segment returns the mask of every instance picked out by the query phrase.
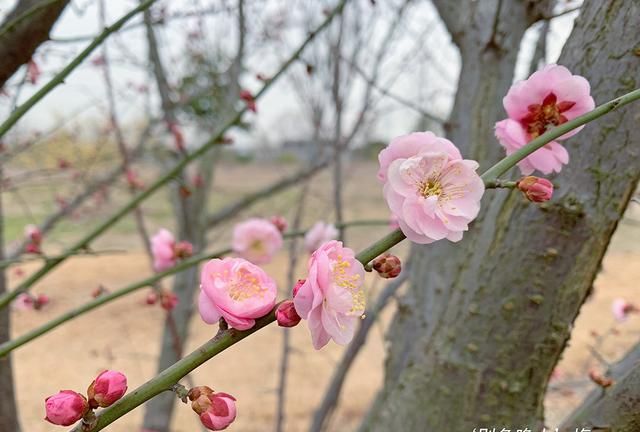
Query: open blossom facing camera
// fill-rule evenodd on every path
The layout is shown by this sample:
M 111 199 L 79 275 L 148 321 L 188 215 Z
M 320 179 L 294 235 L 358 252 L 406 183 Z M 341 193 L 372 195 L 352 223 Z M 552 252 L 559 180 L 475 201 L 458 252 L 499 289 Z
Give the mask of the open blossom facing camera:
M 255 325 L 255 319 L 264 316 L 274 308 L 277 293 L 276 284 L 262 269 L 242 258 L 212 259 L 204 265 L 201 274 L 201 289 L 198 302 L 198 306 L 201 317 L 207 324 L 215 324 L 222 316 L 229 326 L 238 330 L 247 330 Z
M 327 224 L 321 221 L 319 221 L 310 228 L 305 235 L 304 240 L 305 249 L 310 253 L 312 253 L 324 243 L 337 238 L 339 233 L 335 226 L 332 224 Z
M 385 182 L 383 192 L 391 211 L 397 218 L 402 232 L 413 242 L 425 244 L 446 238 L 452 241 L 459 241 L 471 222 L 478 214 L 480 207 L 480 200 L 484 192 L 484 183 L 476 172 L 478 162 L 462 159 L 456 147 L 449 141 L 427 132 L 415 133 L 394 139 L 388 147 L 379 154 L 380 170 L 378 176 Z
M 330 339 L 341 345 L 347 344 L 353 339 L 356 324 L 363 314 L 365 309 L 365 295 L 362 287 L 365 271 L 363 266 L 355 257 L 353 250 L 343 247 L 342 242 L 333 240 L 324 244 L 313 253 L 308 262 L 308 274 L 307 278 L 297 291 L 294 298 L 294 306 L 299 316 L 308 321 L 314 348 L 319 349 L 326 345 Z
M 509 155 L 548 130 L 591 111 L 596 106 L 590 94 L 590 86 L 586 78 L 573 74 L 563 66 L 552 64 L 531 75 L 529 79 L 514 84 L 502 101 L 509 118 L 496 123 L 495 130 L 496 136 Z M 537 170 L 545 174 L 560 172 L 563 165 L 568 163 L 569 155 L 565 148 L 556 141 L 552 141 L 517 164 L 525 176 Z M 582 126 L 559 137 L 558 141 L 571 137 L 581 130 Z
M 186 258 L 192 255 L 193 251 L 192 245 L 188 242 L 184 241 L 176 243 L 175 239 L 172 233 L 165 229 L 160 229 L 157 234 L 151 238 L 151 245 L 154 262 L 154 269 L 157 271 L 163 271 L 175 266 L 178 259 Z
M 283 242 L 282 235 L 278 228 L 271 222 L 265 219 L 251 218 L 244 222 L 238 224 L 234 227 L 232 239 L 232 247 L 235 253 L 247 260 L 255 264 L 265 264 L 271 261 L 273 257 L 279 250 L 282 246 Z

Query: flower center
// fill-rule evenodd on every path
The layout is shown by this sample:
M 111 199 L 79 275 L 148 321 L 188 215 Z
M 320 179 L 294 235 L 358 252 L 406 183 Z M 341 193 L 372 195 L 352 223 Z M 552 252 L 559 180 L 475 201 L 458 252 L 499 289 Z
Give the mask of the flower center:
M 443 193 L 443 189 L 441 184 L 439 180 L 435 179 L 428 179 L 419 183 L 419 191 L 420 195 L 426 198 L 433 196 L 439 197 Z
M 257 278 L 248 271 L 244 269 L 240 269 L 235 276 L 230 280 L 228 289 L 229 297 L 235 301 L 243 301 L 249 298 L 257 296 L 263 297 L 267 290 L 266 287 L 261 286 Z
M 352 297 L 352 306 L 349 313 L 355 315 L 362 315 L 366 305 L 366 301 L 364 292 L 361 286 L 362 282 L 359 274 L 347 274 L 347 268 L 351 267 L 351 263 L 343 259 L 343 255 L 338 255 L 333 267 L 333 279 L 336 285 L 349 291 Z
M 576 102 L 563 101 L 558 103 L 555 93 L 550 93 L 543 99 L 542 104 L 533 104 L 528 106 L 528 114 L 520 120 L 522 124 L 532 139 L 541 135 L 551 128 L 567 122 L 567 118 L 562 113 L 572 108 Z
M 250 248 L 253 251 L 258 254 L 266 253 L 265 252 L 265 246 L 263 241 L 259 240 L 256 240 L 251 243 Z

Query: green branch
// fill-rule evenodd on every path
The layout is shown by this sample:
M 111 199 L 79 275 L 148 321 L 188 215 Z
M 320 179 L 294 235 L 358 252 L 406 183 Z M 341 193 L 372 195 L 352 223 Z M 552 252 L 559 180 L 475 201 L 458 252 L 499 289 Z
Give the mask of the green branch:
M 133 9 L 112 25 L 104 29 L 102 33 L 98 36 L 77 56 L 61 71 L 52 79 L 25 102 L 14 110 L 11 114 L 0 126 L 0 139 L 4 136 L 18 120 L 24 116 L 30 109 L 61 83 L 63 83 L 65 78 L 76 68 L 99 46 L 113 33 L 119 30 L 123 25 L 137 14 L 150 7 L 156 0 L 146 0 L 137 7 Z M 38 5 L 25 13 L 25 15 L 33 13 L 42 5 Z
M 277 304 L 269 314 L 256 320 L 255 326 L 248 330 L 240 331 L 234 329 L 220 330 L 216 336 L 185 357 L 166 369 L 158 375 L 125 396 L 113 405 L 98 414 L 95 427 L 88 429 L 83 429 L 82 423 L 77 425 L 71 432 L 95 432 L 101 430 L 121 417 L 155 396 L 170 389 L 181 379 L 195 369 L 221 352 L 243 339 L 275 321 L 275 312 Z M 364 265 L 374 258 L 400 242 L 406 237 L 399 230 L 392 232 L 358 254 L 357 259 Z
M 585 114 L 558 126 L 546 132 L 505 158 L 500 161 L 486 171 L 481 177 L 487 183 L 495 180 L 502 175 L 519 162 L 540 148 L 570 131 L 634 101 L 640 99 L 640 88 L 633 91 L 606 103 Z
M 57 258 L 49 261 L 12 291 L 0 296 L 0 308 L 5 307 L 19 294 L 28 290 L 31 286 L 77 251 L 88 248 L 89 244 L 155 192 L 175 177 L 191 162 L 204 154 L 211 148 L 220 143 L 225 133 L 240 121 L 247 108 L 243 107 L 232 119 L 199 148 L 186 156 L 164 175 L 157 180 L 148 188 L 132 199 L 117 212 L 75 244 L 70 247 L 67 251 Z M 310 33 L 301 45 L 281 67 L 278 72 L 269 79 L 255 96 L 256 100 L 265 93 L 278 78 L 282 76 L 287 68 L 296 61 L 307 46 L 321 31 L 325 29 L 336 15 L 341 12 L 348 0 L 342 0 L 339 4 L 326 18 L 320 26 Z M 149 0 L 143 4 L 149 3 L 155 0 Z

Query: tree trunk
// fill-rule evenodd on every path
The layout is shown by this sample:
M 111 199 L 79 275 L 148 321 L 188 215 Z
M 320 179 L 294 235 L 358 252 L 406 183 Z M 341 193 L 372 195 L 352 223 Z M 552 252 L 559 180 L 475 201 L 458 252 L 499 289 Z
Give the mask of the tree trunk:
M 403 430 L 470 430 L 481 427 L 493 427 L 542 429 L 543 400 L 549 376 L 566 344 L 573 321 L 590 290 L 607 245 L 639 179 L 640 169 L 637 160 L 640 137 L 631 134 L 637 127 L 637 106 L 630 106 L 595 122 L 567 143 L 572 160 L 554 180 L 559 186 L 552 201 L 539 207 L 524 201 L 517 191 L 488 191 L 483 204 L 484 210 L 462 242 L 415 247 L 410 289 L 399 308 L 389 335 L 391 343 L 386 364 L 385 385 L 362 429 L 374 431 Z M 472 24 L 466 20 L 457 1 L 438 8 L 462 51 L 463 69 L 449 133 L 467 157 L 478 159 L 485 168 L 503 154 L 492 136 L 494 122 L 504 116 L 500 102 L 508 87 L 517 47 L 527 23 L 535 18 L 522 2 L 503 0 L 497 9 L 494 2 L 478 1 L 470 11 Z M 640 26 L 640 8 L 637 2 L 586 0 L 581 15 L 559 61 L 591 82 L 595 100 L 600 103 L 630 91 L 639 85 L 636 35 L 627 30 Z M 477 36 L 489 26 L 498 29 L 483 49 L 480 44 L 488 39 Z M 463 27 L 452 21 L 460 16 Z
M 187 340 L 190 320 L 194 307 L 194 297 L 199 285 L 199 267 L 195 266 L 176 274 L 173 285 L 173 293 L 178 297 L 179 301 L 175 308 L 166 316 L 164 330 L 162 334 L 161 347 L 157 371 L 161 372 L 182 358 L 183 344 Z M 206 230 L 204 221 L 206 208 L 206 191 L 192 191 L 191 196 L 186 196 L 181 190 L 181 185 L 186 184 L 184 173 L 182 178 L 172 186 L 171 195 L 178 227 L 177 239 L 189 241 L 193 245 L 195 253 L 201 252 L 206 246 Z M 169 432 L 171 421 L 177 398 L 172 392 L 165 392 L 152 399 L 147 403 L 144 420 L 144 429 L 160 432 Z M 205 180 L 205 184 L 210 185 L 210 181 Z M 210 159 L 211 153 L 204 157 Z
M 47 2 L 40 0 L 21 0 L 7 16 L 0 29 L 0 68 L 0 89 L 18 68 L 29 61 L 35 51 L 41 44 L 49 39 L 49 32 L 70 0 L 51 1 Z
M 20 431 L 13 379 L 11 355 L 0 358 L 0 431 Z M 0 308 L 0 343 L 10 340 L 10 308 Z M 2 202 L 2 192 L 0 188 L 0 261 L 4 260 L 4 218 Z M 6 278 L 6 268 L 2 267 L 0 270 L 0 295 L 7 291 Z M 2 176 L 2 170 L 0 166 L 0 179 Z

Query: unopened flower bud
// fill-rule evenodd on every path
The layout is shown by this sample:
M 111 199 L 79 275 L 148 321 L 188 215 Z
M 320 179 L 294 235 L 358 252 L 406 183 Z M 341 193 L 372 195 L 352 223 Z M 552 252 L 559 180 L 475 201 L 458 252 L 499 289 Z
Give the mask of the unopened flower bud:
M 301 318 L 298 314 L 295 308 L 294 304 L 292 300 L 286 300 L 279 305 L 275 313 L 277 322 L 280 327 L 294 327 L 300 322 Z
M 517 186 L 520 191 L 522 191 L 526 198 L 530 201 L 539 203 L 549 201 L 552 197 L 554 188 L 552 183 L 548 179 L 532 176 L 525 176 L 517 182 Z
M 294 285 L 293 290 L 293 297 L 295 298 L 300 288 L 306 281 L 306 279 L 298 279 L 297 283 Z
M 127 389 L 127 379 L 125 375 L 119 372 L 110 370 L 106 370 L 99 374 L 86 391 L 89 398 L 89 404 L 91 408 L 103 407 L 108 407 L 121 398 L 125 393 Z
M 603 388 L 605 388 L 609 387 L 613 384 L 613 380 L 610 378 L 608 378 L 597 372 L 593 370 L 589 370 L 589 377 L 594 383 Z
M 193 388 L 189 390 L 187 397 L 192 401 L 191 405 L 193 410 L 199 415 L 201 414 L 211 407 L 211 401 L 208 396 L 214 393 L 212 389 L 207 386 L 199 386 Z
M 629 314 L 640 311 L 635 305 L 621 298 L 618 298 L 613 301 L 612 306 L 612 312 L 614 316 L 617 321 L 622 322 L 626 320 Z
M 63 390 L 45 399 L 46 420 L 53 424 L 63 426 L 69 426 L 75 423 L 83 417 L 89 408 L 86 398 L 77 392 L 70 390 Z
M 282 233 L 287 229 L 288 225 L 286 219 L 282 216 L 275 215 L 277 216 L 273 216 L 270 218 L 270 222 Z
M 173 292 L 169 291 L 163 291 L 160 296 L 160 304 L 165 310 L 170 311 L 174 309 L 178 305 L 179 301 L 178 297 Z
M 40 294 L 36 296 L 36 297 L 33 305 L 35 309 L 40 309 L 49 303 L 50 301 L 49 297 L 45 294 Z
M 400 259 L 396 256 L 389 253 L 385 253 L 374 259 L 372 265 L 374 270 L 383 278 L 395 278 L 401 273 L 402 267 Z
M 232 396 L 225 393 L 215 393 L 208 395 L 211 405 L 208 409 L 200 414 L 200 418 L 201 422 L 207 429 L 215 431 L 226 429 L 236 418 L 236 411 L 235 398 Z
M 154 305 L 158 300 L 158 296 L 155 291 L 150 291 L 147 295 L 145 301 L 147 305 Z
M 193 256 L 193 247 L 191 243 L 187 241 L 180 241 L 175 244 L 174 249 L 174 254 L 176 258 L 183 259 Z
M 257 112 L 257 108 L 255 100 L 253 95 L 248 90 L 244 89 L 242 90 L 241 90 L 239 95 L 240 99 L 244 101 L 248 109 L 253 112 Z

